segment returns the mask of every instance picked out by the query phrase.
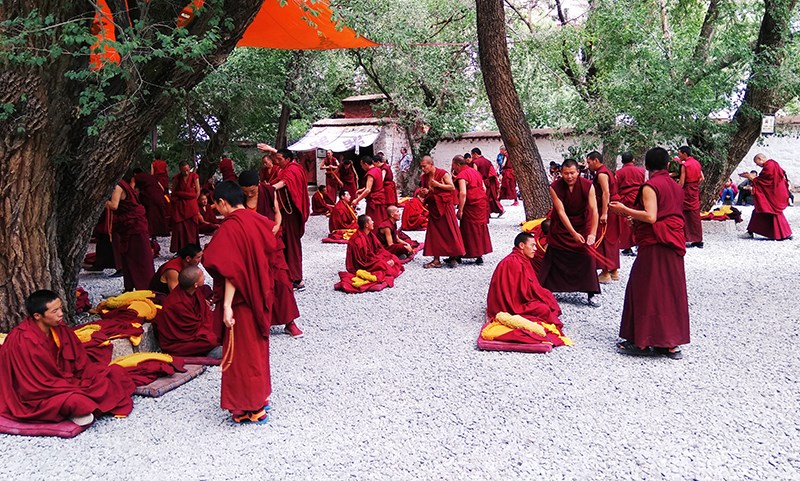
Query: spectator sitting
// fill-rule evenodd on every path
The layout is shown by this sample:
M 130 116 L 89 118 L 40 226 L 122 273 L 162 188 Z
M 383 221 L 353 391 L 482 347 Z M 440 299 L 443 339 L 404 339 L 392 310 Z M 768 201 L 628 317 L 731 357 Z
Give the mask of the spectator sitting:
M 720 202 L 724 205 L 732 205 L 736 198 L 737 191 L 737 187 L 729 178 L 725 183 L 720 193 Z
M 737 201 L 737 205 L 753 205 L 752 189 L 753 189 L 752 181 L 747 179 L 738 185 L 739 193 Z M 753 174 L 757 174 L 757 171 L 753 170 L 749 173 Z

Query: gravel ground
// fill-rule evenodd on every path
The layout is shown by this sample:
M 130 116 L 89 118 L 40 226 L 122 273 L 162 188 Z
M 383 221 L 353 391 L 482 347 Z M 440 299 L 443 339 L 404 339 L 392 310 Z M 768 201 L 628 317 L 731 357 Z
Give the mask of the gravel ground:
M 345 246 L 320 244 L 328 219 L 311 217 L 304 240 L 307 291 L 297 295 L 306 338 L 296 340 L 276 330 L 272 337 L 273 415 L 267 426 L 233 426 L 219 406 L 219 367 L 159 399 L 135 397 L 135 409 L 129 419 L 99 419 L 91 429 L 72 440 L 0 436 L 0 479 L 356 479 L 736 479 L 800 479 L 800 387 L 797 380 L 800 358 L 797 325 L 800 302 L 795 292 L 800 272 L 800 241 L 775 242 L 742 238 L 744 223 L 736 233 L 707 234 L 705 250 L 691 249 L 686 256 L 693 343 L 684 349 L 685 360 L 629 358 L 614 352 L 630 258 L 623 258 L 622 281 L 603 288 L 601 309 L 582 306 L 583 297 L 560 295 L 566 332 L 576 344 L 545 355 L 476 351 L 475 342 L 483 317 L 488 283 L 496 263 L 508 253 L 523 216 L 521 207 L 509 207 L 506 216 L 490 223 L 496 252 L 486 257 L 485 266 L 464 265 L 455 269 L 423 270 L 424 257 L 413 260 L 392 290 L 351 296 L 331 289 L 344 265 Z M 95 298 L 121 288 L 121 280 L 93 274 L 81 282 Z M 785 212 L 800 235 L 800 207 Z M 425 233 L 410 233 L 421 240 Z

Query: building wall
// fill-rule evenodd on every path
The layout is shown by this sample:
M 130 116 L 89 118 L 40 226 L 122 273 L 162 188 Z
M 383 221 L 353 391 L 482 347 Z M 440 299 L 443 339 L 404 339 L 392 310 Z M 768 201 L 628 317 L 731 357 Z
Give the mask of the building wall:
M 375 153 L 382 151 L 388 163 L 396 169 L 401 157 L 400 149 L 404 147 L 408 148 L 408 143 L 403 129 L 398 124 L 386 124 L 382 126 L 381 134 L 378 137 L 373 145 L 373 150 Z
M 757 153 L 764 153 L 768 158 L 776 160 L 783 168 L 795 191 L 800 191 L 800 128 L 781 130 L 777 136 L 762 137 L 750 150 L 746 155 L 732 177 L 734 181 L 738 183 L 742 180 L 736 174 L 740 172 L 748 172 L 752 170 L 759 170 L 752 160 Z
M 437 167 L 449 169 L 452 158 L 456 155 L 463 155 L 475 147 L 480 149 L 483 156 L 494 162 L 499 152 L 499 148 L 503 143 L 499 137 L 481 137 L 483 138 L 447 140 L 440 141 L 431 153 Z M 570 146 L 577 144 L 578 138 L 573 136 L 561 138 L 549 137 L 535 137 L 536 144 L 545 167 L 549 167 L 549 163 L 553 161 L 560 163 L 564 160 Z

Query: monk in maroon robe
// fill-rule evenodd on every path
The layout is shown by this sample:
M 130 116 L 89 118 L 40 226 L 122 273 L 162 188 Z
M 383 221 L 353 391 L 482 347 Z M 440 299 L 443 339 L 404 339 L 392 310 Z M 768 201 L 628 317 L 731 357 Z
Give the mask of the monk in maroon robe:
M 302 246 L 302 238 L 305 233 L 305 225 L 310 213 L 310 205 L 307 187 L 306 169 L 294 160 L 295 154 L 288 149 L 275 150 L 265 144 L 258 144 L 260 149 L 270 152 L 271 148 L 273 162 L 281 169 L 277 182 L 271 185 L 276 191 L 281 217 L 282 240 L 285 246 L 284 251 L 285 259 L 289 269 L 289 274 L 294 286 L 295 290 L 301 291 L 305 289 L 305 285 L 303 281 Z
M 416 189 L 412 198 L 404 203 L 401 223 L 401 227 L 403 231 L 421 230 L 426 230 L 428 222 L 428 211 L 424 204 L 425 197 L 422 193 L 421 189 Z
M 601 238 L 596 248 L 601 257 L 597 263 L 601 271 L 598 280 L 601 284 L 619 280 L 620 255 L 618 245 L 619 237 L 619 225 L 622 220 L 618 215 L 608 211 L 608 206 L 611 201 L 616 201 L 620 199 L 618 194 L 615 175 L 603 163 L 603 155 L 595 150 L 586 155 L 587 167 L 594 173 L 593 180 L 593 185 L 596 196 L 597 206 L 599 217 L 599 233 Z
M 387 251 L 396 256 L 402 261 L 408 261 L 414 254 L 419 246 L 418 242 L 414 240 L 397 228 L 397 223 L 400 219 L 399 207 L 394 206 L 387 207 L 388 218 L 376 227 L 378 231 L 377 236 L 381 244 Z
M 343 186 L 343 182 L 339 179 L 338 170 L 340 166 L 338 161 L 334 156 L 332 151 L 328 150 L 326 152 L 326 157 L 321 162 L 320 170 L 325 171 L 326 179 L 324 186 L 327 191 L 323 193 L 332 199 L 335 199 L 336 194 Z M 320 189 L 324 190 L 322 185 Z
M 139 200 L 145 209 L 150 233 L 151 237 L 161 237 L 170 235 L 170 231 L 167 216 L 167 204 L 164 194 L 164 190 L 159 181 L 155 176 L 148 174 L 137 168 L 134 171 L 135 182 Z
M 685 241 L 683 222 L 684 197 L 680 187 L 671 179 L 667 170 L 670 155 L 663 148 L 654 148 L 647 152 L 644 163 L 649 173 L 649 178 L 640 191 L 635 208 L 630 208 L 619 202 L 612 202 L 609 209 L 634 220 L 634 232 L 638 245 L 638 254 L 632 268 L 626 290 L 619 337 L 625 340 L 617 346 L 620 353 L 636 355 L 664 355 L 676 359 L 681 358 L 680 345 L 690 343 L 688 300 L 684 267 Z
M 314 194 L 311 199 L 311 215 L 330 215 L 336 201 L 328 196 L 328 189 L 326 185 L 320 185 Z
M 421 194 L 425 196 L 425 206 L 429 212 L 423 255 L 428 256 L 433 256 L 433 260 L 422 266 L 426 268 L 438 268 L 442 266 L 440 256 L 449 256 L 448 265 L 453 268 L 458 262 L 454 259 L 465 255 L 465 249 L 453 203 L 453 195 L 455 187 L 450 176 L 445 170 L 436 168 L 431 157 L 426 155 L 419 161 L 423 173 L 420 180 L 421 186 Z
M 547 250 L 538 277 L 542 286 L 553 292 L 587 292 L 589 306 L 598 307 L 599 303 L 592 297 L 601 292 L 597 277 L 595 260 L 591 252 L 595 243 L 598 220 L 595 191 L 591 181 L 580 176 L 577 162 L 571 158 L 562 162 L 560 178 L 553 182 L 550 187 L 550 194 L 553 204 Z
M 284 252 L 285 246 L 281 229 L 282 215 L 277 205 L 277 198 L 275 190 L 271 185 L 259 182 L 259 175 L 254 171 L 243 171 L 239 176 L 239 183 L 245 195 L 245 201 L 244 205 L 248 210 L 255 211 L 267 219 L 272 232 L 276 237 L 276 250 L 270 253 L 270 266 L 274 282 L 273 290 L 275 298 L 271 325 L 284 325 L 284 330 L 293 337 L 298 338 L 304 335 L 294 321 L 300 316 L 294 293 L 294 287 L 289 274 L 289 269 Z
M 398 197 L 396 184 L 394 180 L 394 174 L 389 164 L 385 160 L 383 154 L 379 154 L 375 156 L 375 166 L 381 169 L 384 173 L 383 186 L 385 194 L 387 206 L 391 205 L 396 206 L 398 203 Z
M 235 423 L 263 423 L 268 420 L 267 409 L 271 392 L 271 382 L 269 362 L 269 338 L 274 302 L 274 281 L 270 265 L 270 254 L 277 249 L 277 242 L 271 225 L 265 217 L 244 207 L 244 194 L 236 182 L 224 181 L 216 186 L 214 196 L 216 208 L 225 218 L 205 249 L 204 265 L 214 280 L 215 317 L 226 327 L 222 337 L 223 348 L 221 394 L 221 407 L 231 412 Z
M 685 224 L 684 228 L 686 240 L 690 247 L 704 248 L 702 225 L 700 217 L 700 183 L 704 181 L 704 176 L 701 164 L 692 155 L 691 147 L 686 146 L 679 147 L 678 156 L 682 164 L 678 183 L 683 188 L 684 196 L 684 204 L 683 209 Z
M 500 200 L 514 200 L 513 204 L 514 206 L 518 205 L 517 190 L 517 183 L 512 163 L 510 162 L 507 151 L 504 147 L 500 147 L 500 152 L 502 156 L 502 165 L 498 167 L 502 168 L 502 176 L 499 196 Z
M 640 188 L 645 183 L 645 170 L 641 167 L 634 165 L 634 158 L 632 154 L 626 152 L 622 154 L 622 168 L 618 169 L 615 174 L 617 182 L 617 188 L 620 202 L 627 207 L 633 208 Z M 622 251 L 622 255 L 635 255 L 632 248 L 635 244 L 633 237 L 633 231 L 631 222 L 626 218 L 621 218 L 619 225 L 620 229 L 619 242 L 619 247 Z
M 496 213 L 500 218 L 504 213 L 504 209 L 499 200 L 499 182 L 496 170 L 489 159 L 483 157 L 480 148 L 473 148 L 471 151 L 471 157 L 469 161 L 473 164 L 475 169 L 480 173 L 484 181 L 489 208 L 490 213 Z
M 119 257 L 124 283 L 124 291 L 147 289 L 154 272 L 153 259 L 153 251 L 150 244 L 150 236 L 144 207 L 140 204 L 134 190 L 135 184 L 132 171 L 128 171 L 115 188 L 110 199 L 105 205 L 113 212 L 113 225 L 114 251 Z
M 452 159 L 452 171 L 455 175 L 456 190 L 458 194 L 458 206 L 457 217 L 460 222 L 460 230 L 465 250 L 464 257 L 475 258 L 477 266 L 483 264 L 482 256 L 492 252 L 492 245 L 488 227 L 489 211 L 484 182 L 479 172 L 468 166 L 466 161 L 462 156 L 458 155 Z
M 348 242 L 346 256 L 346 271 L 352 274 L 356 274 L 358 270 L 364 270 L 376 276 L 396 278 L 404 272 L 404 267 L 396 256 L 385 250 L 373 232 L 374 228 L 374 221 L 367 215 L 361 215 L 358 219 L 358 231 L 352 236 Z
M 329 221 L 329 232 L 333 232 L 339 230 L 350 230 L 357 229 L 357 215 L 351 205 L 351 199 L 350 194 L 346 189 L 341 189 L 339 193 L 339 200 L 333 207 Z
M 278 175 L 280 170 L 273 162 L 269 154 L 262 157 L 262 167 L 259 172 L 259 176 L 260 182 L 270 184 L 276 183 L 278 179 Z
M 159 157 L 155 157 L 157 158 L 151 163 L 151 174 L 157 178 L 163 194 L 169 194 L 170 177 L 169 176 L 167 163 Z
M 116 264 L 111 237 L 112 233 L 113 213 L 107 206 L 102 212 L 99 220 L 93 230 L 93 236 L 95 239 L 95 250 L 93 258 L 90 253 L 85 257 L 84 264 L 84 269 L 88 271 L 102 271 L 108 268 L 112 268 L 116 269 L 120 267 Z
M 750 173 L 740 173 L 739 176 L 749 179 L 753 183 L 752 195 L 754 199 L 754 209 L 746 231 L 752 236 L 755 233 L 774 240 L 784 240 L 790 238 L 792 234 L 790 226 L 783 213 L 784 209 L 789 206 L 789 187 L 785 172 L 775 160 L 768 159 L 762 154 L 757 154 L 753 160 L 763 170 L 757 175 Z
M 221 159 L 218 167 L 224 181 L 236 181 L 238 177 L 236 174 L 233 161 L 232 159 L 225 157 Z
M 208 303 L 201 289 L 204 285 L 204 274 L 198 267 L 189 265 L 180 272 L 178 288 L 172 290 L 166 297 L 154 323 L 157 329 L 159 344 L 163 352 L 174 355 L 183 356 L 206 356 L 219 359 L 222 353 L 220 346 L 220 341 L 217 333 L 221 331 L 221 326 L 215 328 L 213 315 Z
M 511 253 L 498 263 L 490 282 L 487 301 L 487 315 L 493 319 L 500 311 L 522 316 L 533 322 L 543 322 L 553 324 L 560 328 L 564 326 L 559 318 L 561 310 L 555 298 L 551 292 L 540 285 L 532 263 L 537 248 L 535 239 L 532 234 L 523 232 L 517 235 L 514 241 L 515 245 Z
M 201 190 L 200 196 L 198 197 L 199 221 L 199 230 L 200 234 L 213 234 L 218 228 L 220 222 L 217 218 L 217 214 L 210 199 L 211 196 L 209 192 L 205 190 Z
M 150 282 L 148 289 L 156 293 L 168 294 L 179 285 L 179 273 L 188 266 L 198 266 L 202 260 L 203 252 L 199 245 L 191 244 L 187 244 L 178 252 L 176 256 L 163 264 L 157 269 Z
M 69 419 L 80 425 L 88 425 L 93 421 L 95 412 L 110 413 L 119 416 L 127 416 L 133 408 L 132 396 L 136 386 L 122 367 L 97 364 L 90 361 L 82 344 L 72 329 L 64 324 L 62 302 L 55 292 L 44 290 L 33 292 L 25 301 L 29 316 L 11 331 L 0 349 L 0 416 L 21 421 L 56 423 Z
M 200 184 L 198 175 L 190 170 L 189 162 L 183 161 L 180 165 L 180 173 L 173 177 L 171 189 L 172 209 L 172 234 L 169 251 L 175 253 L 184 246 L 188 244 L 200 245 L 199 234 L 199 209 L 197 201 L 200 193 Z
M 365 156 L 361 158 L 361 166 L 365 172 L 365 184 L 363 188 L 358 190 L 355 198 L 352 203 L 355 209 L 361 200 L 366 199 L 366 206 L 365 213 L 368 215 L 378 224 L 382 223 L 387 217 L 386 209 L 387 205 L 386 193 L 384 189 L 384 177 L 385 171 L 374 165 L 373 159 L 369 156 Z

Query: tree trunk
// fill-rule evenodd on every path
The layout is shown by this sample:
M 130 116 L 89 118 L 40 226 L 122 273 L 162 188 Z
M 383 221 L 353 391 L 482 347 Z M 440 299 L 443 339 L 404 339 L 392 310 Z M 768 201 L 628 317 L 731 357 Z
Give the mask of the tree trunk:
M 136 73 L 127 78 L 141 79 L 147 88 L 118 74 L 111 77 L 104 93 L 110 99 L 116 95 L 127 95 L 127 100 L 112 99 L 100 109 L 113 116 L 98 124 L 97 113 L 79 115 L 81 94 L 90 82 L 78 83 L 64 75 L 69 70 L 81 71 L 88 67 L 88 57 L 65 53 L 37 67 L 5 60 L 0 63 L 0 103 L 15 105 L 12 115 L 0 118 L 0 285 L 0 330 L 8 331 L 24 317 L 24 298 L 35 290 L 46 288 L 62 294 L 68 315 L 74 311 L 77 278 L 90 236 L 104 203 L 130 163 L 133 155 L 157 123 L 168 111 L 173 102 L 173 89 L 191 88 L 203 78 L 208 67 L 220 64 L 226 58 L 262 4 L 261 0 L 224 1 L 225 15 L 231 18 L 231 28 L 222 33 L 213 50 L 203 57 L 181 58 L 185 68 L 178 67 L 172 58 L 157 58 L 135 65 L 125 57 L 119 67 Z M 62 25 L 75 18 L 90 18 L 94 9 L 88 2 L 10 1 L 0 3 L 0 20 L 26 17 L 34 10 L 52 15 L 54 25 Z M 31 33 L 25 45 L 36 56 L 60 36 L 60 29 L 52 37 Z M 174 24 L 174 13 L 169 4 L 150 8 L 150 19 L 160 25 Z M 191 34 L 202 35 L 210 29 L 213 14 L 198 16 L 189 28 Z
M 542 160 L 530 128 L 526 120 L 513 80 L 507 45 L 503 0 L 476 0 L 480 66 L 487 93 L 495 119 L 518 181 L 525 209 L 527 219 L 544 217 L 551 208 L 546 174 Z
M 281 104 L 281 112 L 279 118 L 275 144 L 275 149 L 283 149 L 287 147 L 287 131 L 290 118 L 290 109 L 286 102 Z

